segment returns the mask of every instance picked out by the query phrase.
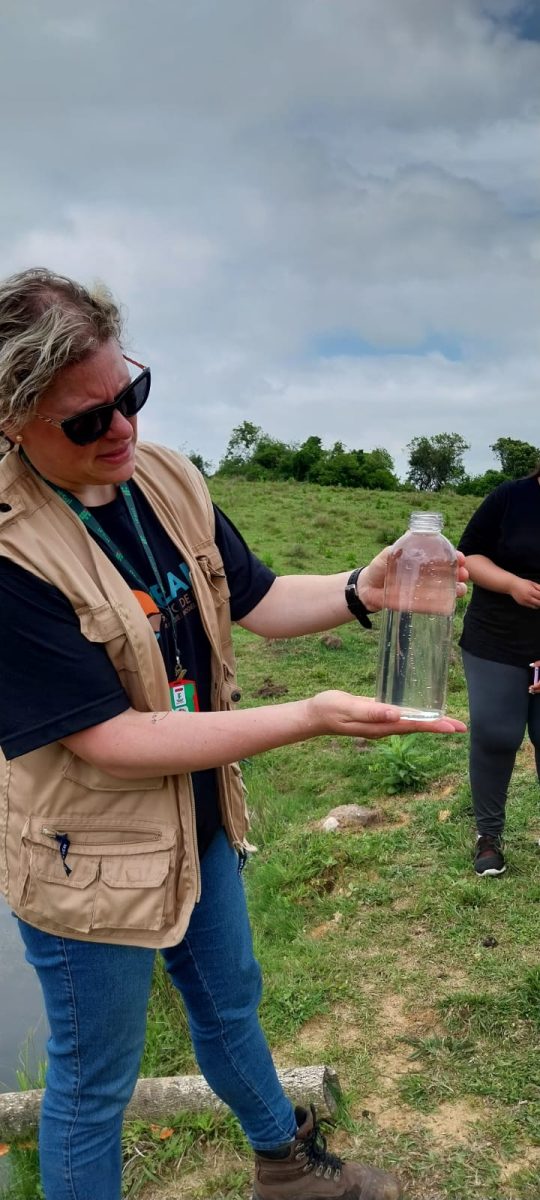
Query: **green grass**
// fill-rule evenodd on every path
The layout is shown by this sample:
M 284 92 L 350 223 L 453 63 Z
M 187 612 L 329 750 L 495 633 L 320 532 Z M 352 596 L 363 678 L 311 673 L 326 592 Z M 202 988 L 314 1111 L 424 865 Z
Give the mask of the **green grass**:
M 478 880 L 471 870 L 472 814 L 467 777 L 467 738 L 419 736 L 405 748 L 378 746 L 363 752 L 345 739 L 327 738 L 273 752 L 245 764 L 253 842 L 259 847 L 245 871 L 257 953 L 266 978 L 261 1018 L 280 1065 L 326 1061 L 337 1069 L 346 1097 L 335 1138 L 341 1151 L 400 1170 L 409 1200 L 537 1200 L 540 1190 L 540 974 L 538 955 L 540 876 L 538 789 L 530 747 L 521 750 L 511 786 L 507 834 L 508 874 L 499 880 Z M 411 508 L 426 507 L 443 510 L 447 535 L 455 541 L 478 502 L 468 497 L 370 493 L 292 484 L 262 484 L 212 480 L 213 499 L 231 516 L 255 551 L 279 573 L 338 571 L 366 562 L 387 542 L 405 530 Z M 251 1169 L 246 1143 L 231 1119 L 191 1117 L 165 1122 L 174 1131 L 163 1141 L 158 1130 L 132 1125 L 125 1132 L 125 1194 L 144 1198 L 249 1200 Z M 235 634 L 243 706 L 267 703 L 256 694 L 267 679 L 287 687 L 286 701 L 333 686 L 373 695 L 378 631 L 366 632 L 355 623 L 341 629 L 342 648 L 326 648 L 319 636 L 266 642 L 240 629 Z M 143 1070 L 150 1075 L 195 1070 L 183 1010 L 161 969 L 156 974 Z M 335 804 L 357 801 L 383 810 L 384 822 L 357 834 L 323 834 L 314 826 Z M 449 712 L 466 718 L 466 694 L 457 646 L 450 675 Z M 456 642 L 465 605 L 458 604 Z

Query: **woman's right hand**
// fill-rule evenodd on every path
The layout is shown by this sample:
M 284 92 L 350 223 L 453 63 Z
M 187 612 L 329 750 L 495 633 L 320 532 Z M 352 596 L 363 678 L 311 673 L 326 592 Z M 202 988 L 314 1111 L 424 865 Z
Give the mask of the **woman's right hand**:
M 317 694 L 308 701 L 311 719 L 315 727 L 313 731 L 316 735 L 333 734 L 376 739 L 397 734 L 408 734 L 420 732 L 443 733 L 449 734 L 466 732 L 466 727 L 463 722 L 446 716 L 433 721 L 421 721 L 407 720 L 402 717 L 399 707 L 379 702 L 367 697 L 359 697 L 343 691 L 329 690 Z
M 519 605 L 534 609 L 540 609 L 540 585 L 529 580 L 520 578 L 516 576 L 515 582 L 509 590 L 509 594 L 514 600 Z
M 534 669 L 533 684 L 529 688 L 529 693 L 534 695 L 540 693 L 540 660 L 536 660 L 530 663 L 530 667 Z

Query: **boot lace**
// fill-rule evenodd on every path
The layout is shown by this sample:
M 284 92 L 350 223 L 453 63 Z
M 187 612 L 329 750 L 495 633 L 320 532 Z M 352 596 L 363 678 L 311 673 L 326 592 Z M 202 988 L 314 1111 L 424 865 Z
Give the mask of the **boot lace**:
M 303 1169 L 306 1173 L 314 1170 L 315 1175 L 319 1177 L 339 1179 L 344 1163 L 340 1157 L 327 1150 L 327 1141 L 321 1131 L 320 1122 L 317 1122 L 315 1109 L 313 1105 L 309 1106 L 313 1117 L 313 1130 L 300 1142 L 294 1156 L 298 1161 L 306 1160 Z

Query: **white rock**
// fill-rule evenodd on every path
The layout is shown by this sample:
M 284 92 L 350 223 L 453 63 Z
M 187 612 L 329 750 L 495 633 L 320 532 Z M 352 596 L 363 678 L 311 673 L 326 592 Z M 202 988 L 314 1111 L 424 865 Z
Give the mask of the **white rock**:
M 330 832 L 338 828 L 340 822 L 334 817 L 330 816 L 325 819 L 322 823 L 322 829 L 327 832 Z

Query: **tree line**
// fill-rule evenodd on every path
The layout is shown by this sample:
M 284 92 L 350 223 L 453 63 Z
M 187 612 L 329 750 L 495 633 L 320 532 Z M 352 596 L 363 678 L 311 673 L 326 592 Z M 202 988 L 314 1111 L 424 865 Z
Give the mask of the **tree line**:
M 502 436 L 489 447 L 499 461 L 499 467 L 475 476 L 468 475 L 462 459 L 470 446 L 460 434 L 444 433 L 413 438 L 408 445 L 408 470 L 405 481 L 398 479 L 391 453 L 381 446 L 369 451 L 347 448 L 338 440 L 331 448 L 325 448 L 320 437 L 312 435 L 299 444 L 286 442 L 272 437 L 250 421 L 244 421 L 233 429 L 224 455 L 216 471 L 217 476 L 240 476 L 250 480 L 293 480 L 329 486 L 342 486 L 386 491 L 403 489 L 436 492 L 446 488 L 461 494 L 485 495 L 507 479 L 515 479 L 533 472 L 540 462 L 540 449 L 527 442 Z M 210 466 L 199 453 L 192 452 L 189 456 L 204 474 L 210 474 Z

